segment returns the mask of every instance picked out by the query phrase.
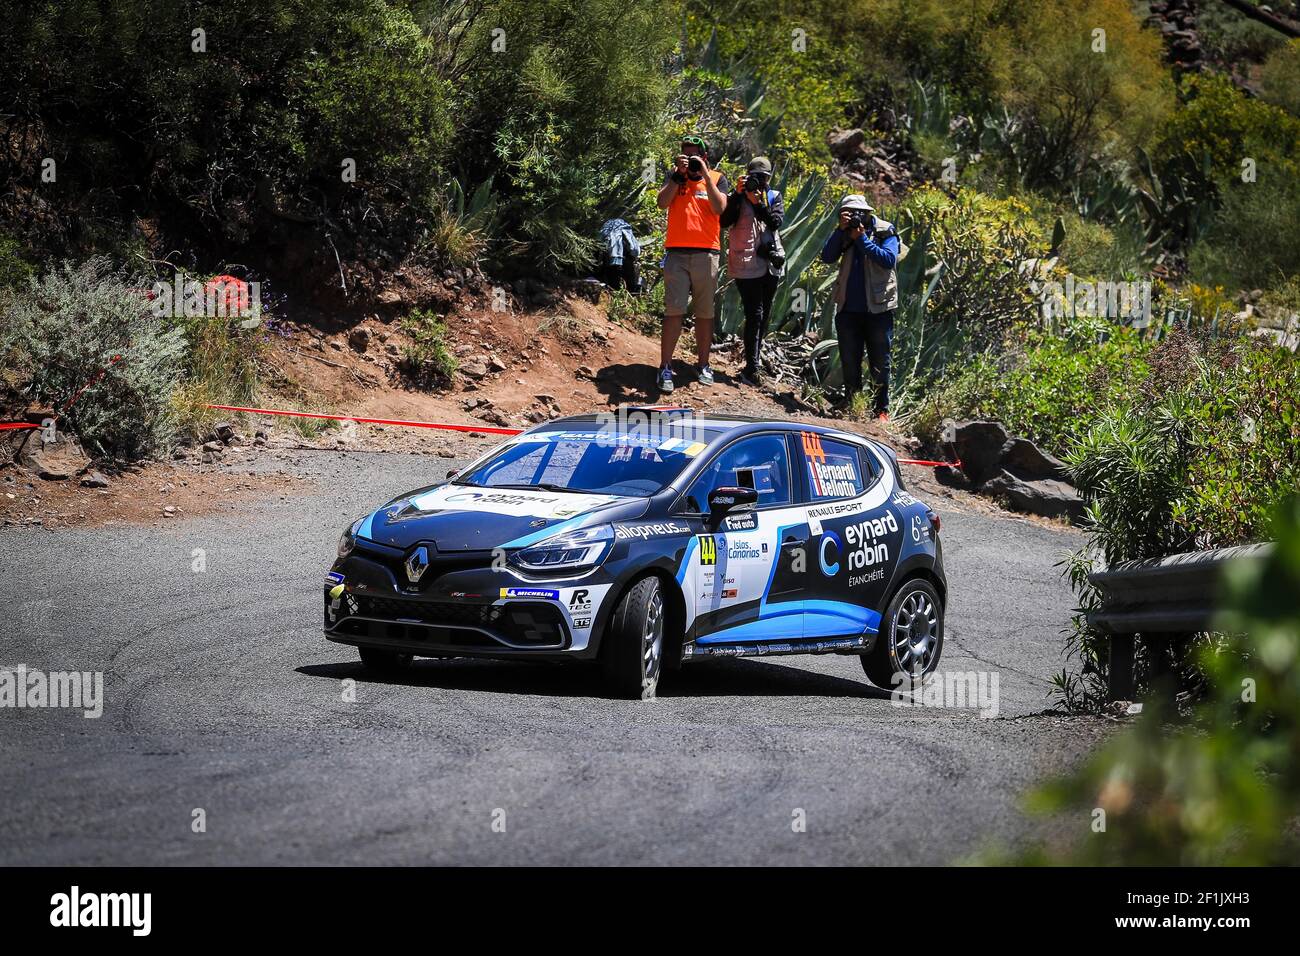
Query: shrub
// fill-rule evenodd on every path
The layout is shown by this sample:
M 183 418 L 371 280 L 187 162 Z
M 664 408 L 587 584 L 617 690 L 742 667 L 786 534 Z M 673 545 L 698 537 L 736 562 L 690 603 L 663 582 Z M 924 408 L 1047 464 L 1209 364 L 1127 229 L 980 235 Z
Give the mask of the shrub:
M 459 364 L 447 347 L 447 328 L 443 317 L 429 311 L 415 311 L 402 321 L 402 329 L 412 338 L 412 344 L 405 348 L 403 367 L 405 375 L 415 384 L 423 388 L 448 388 Z
M 139 290 L 146 280 L 115 270 L 105 258 L 95 258 L 78 265 L 64 263 L 8 300 L 0 335 L 0 359 L 26 381 L 21 390 L 31 400 L 61 408 L 76 396 L 61 422 L 78 436 L 91 453 L 119 459 L 135 459 L 165 450 L 176 428 L 169 397 L 184 371 L 185 337 L 183 329 L 165 326 L 148 314 L 146 301 Z
M 1278 548 L 1262 565 L 1229 567 L 1226 577 L 1226 607 L 1218 625 L 1233 637 L 1219 646 L 1204 648 L 1199 661 L 1210 682 L 1210 695 L 1191 714 L 1188 727 L 1171 727 L 1168 705 L 1153 699 L 1135 726 L 1115 738 L 1080 771 L 1050 783 L 1031 797 L 1030 806 L 1044 813 L 1071 812 L 1082 836 L 1054 855 L 1036 847 L 1017 861 L 1104 865 L 1293 865 L 1300 860 L 1300 844 L 1294 822 L 1300 814 L 1300 608 L 1294 596 L 1300 592 L 1300 497 L 1292 497 L 1276 511 L 1271 531 Z M 1107 814 L 1104 840 L 1085 830 L 1096 807 Z
M 1144 386 L 1102 413 L 1066 454 L 1076 483 L 1088 506 L 1087 542 L 1067 566 L 1084 612 L 1095 605 L 1096 595 L 1085 577 L 1094 567 L 1205 548 L 1224 547 L 1259 539 L 1266 533 L 1268 514 L 1300 484 L 1300 365 L 1292 353 L 1249 339 L 1212 340 L 1181 332 L 1166 339 L 1149 355 L 1150 371 Z M 1082 661 L 1085 699 L 1099 695 L 1105 671 L 1104 638 L 1089 628 L 1082 613 L 1076 617 L 1069 645 Z M 1138 678 L 1143 681 L 1146 671 L 1140 657 Z
M 1256 183 L 1240 183 L 1225 192 L 1222 208 L 1216 213 L 1204 238 L 1192 248 L 1189 257 L 1189 270 L 1202 282 L 1224 285 L 1231 289 L 1266 288 L 1300 272 L 1300 171 L 1300 167 L 1267 166 L 1261 169 Z
M 1061 454 L 1091 429 L 1101 413 L 1122 401 L 1149 373 L 1145 359 L 1150 348 L 1134 330 L 1103 323 L 1079 323 L 1065 337 L 1032 330 L 1021 344 L 1011 346 L 997 358 L 987 353 L 976 356 L 949 375 L 941 386 L 924 399 L 907 422 L 919 437 L 937 443 L 945 419 L 987 418 L 1003 422 L 1013 434 L 1027 437 L 1055 454 Z
M 1264 64 L 1259 74 L 1260 97 L 1266 102 L 1285 110 L 1293 116 L 1300 117 L 1300 39 L 1295 39 L 1273 51 Z
M 1161 130 L 1158 148 L 1153 155 L 1161 156 L 1156 168 L 1161 171 L 1176 167 L 1187 156 L 1199 162 L 1203 156 L 1209 156 L 1214 180 L 1226 188 L 1241 185 L 1242 160 L 1248 157 L 1255 160 L 1262 181 L 1273 171 L 1280 178 L 1286 175 L 1285 169 L 1300 152 L 1300 120 L 1277 107 L 1245 95 L 1227 78 L 1217 74 L 1207 74 L 1187 78 L 1183 88 L 1185 106 L 1170 115 Z

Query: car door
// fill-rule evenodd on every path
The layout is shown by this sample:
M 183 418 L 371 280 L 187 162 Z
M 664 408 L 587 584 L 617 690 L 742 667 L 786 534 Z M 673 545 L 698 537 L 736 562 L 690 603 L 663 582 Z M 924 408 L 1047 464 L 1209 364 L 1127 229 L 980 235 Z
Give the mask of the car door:
M 685 501 L 689 512 L 704 514 L 709 492 L 720 486 L 752 487 L 759 495 L 754 509 L 729 515 L 718 528 L 698 534 L 692 578 L 696 613 L 695 640 L 702 644 L 796 641 L 803 637 L 801 564 L 806 564 L 807 520 L 798 497 L 785 433 L 774 431 L 745 436 L 722 448 L 687 490 Z
M 853 637 L 878 630 L 884 599 L 902 544 L 904 529 L 892 500 L 893 483 L 888 472 L 860 444 L 809 431 L 800 432 L 799 451 L 807 493 L 807 516 L 811 554 L 810 571 L 804 605 L 804 635 L 809 638 Z

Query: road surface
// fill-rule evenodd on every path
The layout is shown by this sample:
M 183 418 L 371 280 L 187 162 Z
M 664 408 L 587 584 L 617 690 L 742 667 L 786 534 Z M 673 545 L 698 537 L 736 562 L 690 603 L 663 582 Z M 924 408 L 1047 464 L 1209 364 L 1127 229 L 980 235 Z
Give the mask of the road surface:
M 945 555 L 951 591 L 943 669 L 997 672 L 1000 716 L 989 720 L 968 709 L 900 707 L 866 683 L 856 658 L 835 656 L 703 661 L 690 665 L 651 702 L 609 700 L 589 668 L 471 661 L 423 661 L 396 682 L 367 675 L 349 648 L 324 641 L 320 631 L 320 586 L 339 534 L 350 519 L 397 493 L 433 480 L 455 462 L 395 453 L 294 452 L 294 466 L 316 477 L 300 497 L 257 501 L 239 516 L 159 520 L 153 526 L 0 530 L 0 666 L 104 672 L 104 711 L 98 720 L 65 710 L 0 708 L 0 864 L 679 864 L 942 863 L 962 859 L 990 844 L 1015 845 L 1042 825 L 1019 812 L 1019 800 L 1035 781 L 1077 762 L 1106 732 L 1100 721 L 1043 715 L 1072 600 L 1054 562 L 1079 540 L 1073 533 L 972 509 L 942 511 Z M 196 548 L 207 566 L 195 571 Z

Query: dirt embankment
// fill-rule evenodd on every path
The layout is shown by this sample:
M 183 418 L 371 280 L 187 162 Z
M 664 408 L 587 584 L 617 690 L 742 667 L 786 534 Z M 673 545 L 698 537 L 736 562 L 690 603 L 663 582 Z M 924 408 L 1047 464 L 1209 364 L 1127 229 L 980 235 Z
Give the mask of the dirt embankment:
M 604 307 L 576 295 L 555 297 L 546 307 L 492 311 L 484 294 L 462 295 L 446 314 L 446 346 L 459 365 L 448 387 L 436 391 L 411 387 L 402 374 L 402 359 L 411 341 L 400 323 L 372 315 L 347 328 L 334 323 L 280 320 L 268 334 L 261 362 L 260 407 L 371 418 L 519 428 L 557 417 L 663 400 L 655 385 L 659 348 L 658 338 L 610 320 Z M 249 497 L 291 493 L 305 478 L 293 469 L 293 449 L 404 451 L 457 460 L 475 456 L 500 439 L 492 434 L 349 422 L 337 423 L 263 415 L 231 415 L 228 425 L 204 443 L 177 449 L 175 460 L 117 469 L 99 463 L 100 473 L 84 470 L 59 480 L 42 479 L 15 463 L 0 467 L 0 520 L 4 524 L 48 527 L 157 520 L 237 509 Z M 689 332 L 680 344 L 678 386 L 669 400 L 700 410 L 828 424 L 885 439 L 905 453 L 914 447 L 910 440 L 875 424 L 824 418 L 800 400 L 789 382 L 756 389 L 738 382 L 739 357 L 732 345 L 714 351 L 715 386 L 702 386 L 694 376 Z M 995 505 L 938 484 L 929 469 L 908 467 L 909 481 L 923 493 L 967 509 L 996 511 Z M 273 470 L 258 467 L 270 451 L 276 452 Z

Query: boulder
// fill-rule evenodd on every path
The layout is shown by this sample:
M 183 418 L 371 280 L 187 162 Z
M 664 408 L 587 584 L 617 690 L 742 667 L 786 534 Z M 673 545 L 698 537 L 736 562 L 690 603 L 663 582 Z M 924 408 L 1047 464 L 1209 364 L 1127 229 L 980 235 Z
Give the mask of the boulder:
M 953 444 L 963 470 L 973 485 L 980 485 L 1002 471 L 1000 463 L 1003 447 L 1008 443 L 1010 436 L 1002 424 L 991 421 L 971 421 L 958 423 L 955 427 Z
M 832 130 L 827 137 L 828 148 L 833 156 L 843 159 L 847 159 L 862 154 L 865 140 L 865 132 L 859 128 L 844 130 Z
M 1014 510 L 1051 518 L 1066 518 L 1076 523 L 1082 519 L 1084 512 L 1084 503 L 1072 486 L 1062 481 L 1050 479 L 1026 480 L 1017 477 L 1004 469 L 996 476 L 985 482 L 981 490 L 987 493 L 1004 496 Z
M 1060 460 L 1038 448 L 1033 442 L 1024 438 L 1011 438 L 1001 448 L 999 462 L 1001 468 L 1024 480 L 1039 480 L 1046 479 L 1069 482 L 1068 467 Z
M 91 472 L 82 478 L 80 483 L 83 487 L 99 489 L 105 489 L 109 487 L 109 481 L 102 473 L 96 470 L 92 470 Z
M 67 480 L 87 470 L 91 463 L 78 441 L 66 433 L 56 432 L 54 441 L 46 441 L 46 431 L 33 428 L 25 438 L 19 448 L 16 458 L 19 465 L 45 480 Z

